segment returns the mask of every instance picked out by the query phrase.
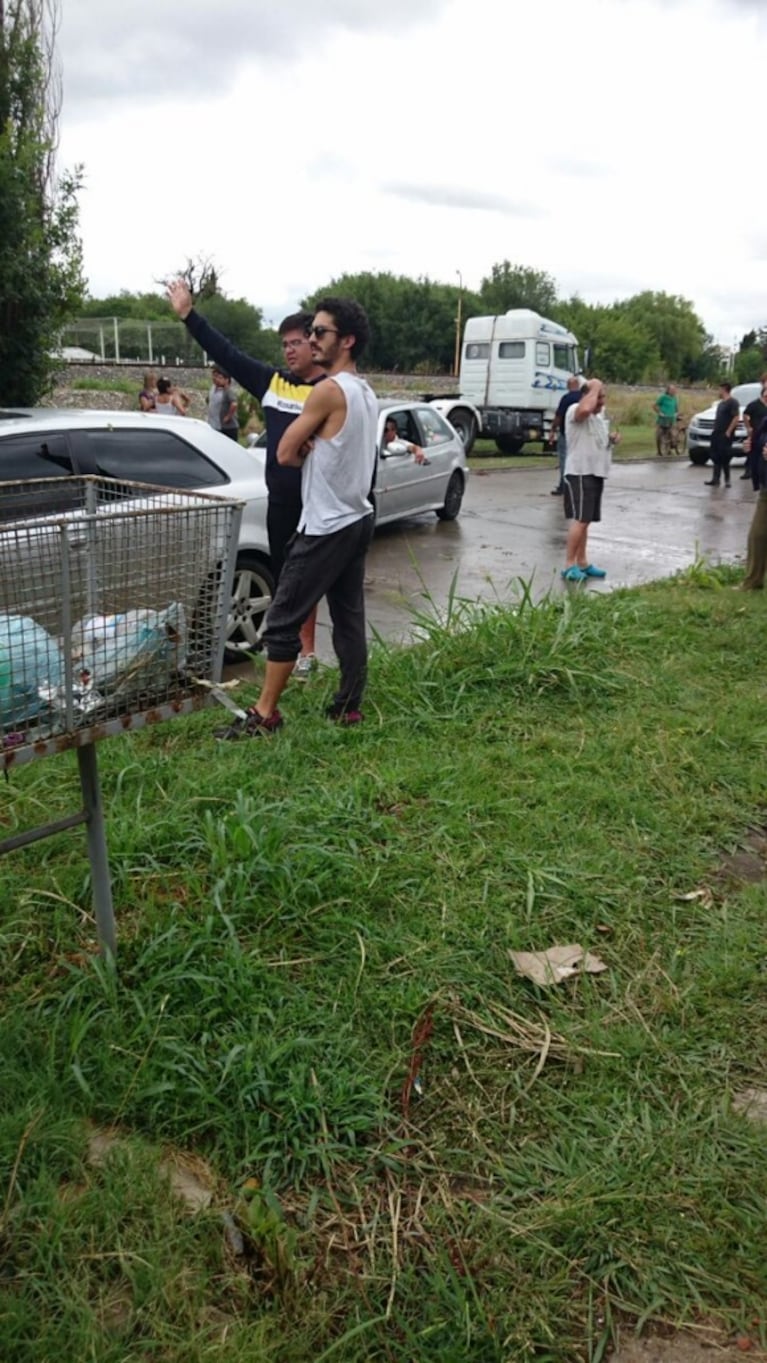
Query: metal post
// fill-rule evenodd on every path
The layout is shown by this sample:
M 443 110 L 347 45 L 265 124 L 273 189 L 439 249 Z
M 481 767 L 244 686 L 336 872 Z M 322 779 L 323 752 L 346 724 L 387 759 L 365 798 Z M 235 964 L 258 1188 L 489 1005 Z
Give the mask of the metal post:
M 454 374 L 457 379 L 459 373 L 459 365 L 461 345 L 462 298 L 463 284 L 461 271 L 456 269 L 456 273 L 459 279 L 459 291 L 457 308 L 455 346 L 454 365 Z
M 115 353 L 115 362 L 120 363 L 119 333 L 119 322 L 117 317 L 113 318 Z
M 104 329 L 101 324 L 99 327 L 99 334 L 100 352 L 102 364 L 104 363 L 106 358 L 105 353 L 105 344 Z
M 153 349 L 152 328 L 151 323 L 147 322 L 147 329 L 148 353 L 150 367 L 154 363 Z
M 102 953 L 116 957 L 117 937 L 106 838 L 105 822 L 99 782 L 95 744 L 87 744 L 78 748 L 77 754 L 86 823 L 87 843 L 92 876 L 93 900 L 98 938 Z

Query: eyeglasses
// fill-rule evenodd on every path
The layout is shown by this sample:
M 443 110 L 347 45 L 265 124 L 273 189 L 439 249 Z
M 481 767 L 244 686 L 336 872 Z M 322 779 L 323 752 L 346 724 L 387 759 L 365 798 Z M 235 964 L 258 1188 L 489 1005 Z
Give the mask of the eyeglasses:
M 285 340 L 282 343 L 282 347 L 284 351 L 298 349 L 308 341 L 308 335 L 299 339 Z
M 309 336 L 315 336 L 320 340 L 325 334 L 329 333 L 340 334 L 338 329 L 321 325 L 313 325 L 308 332 Z

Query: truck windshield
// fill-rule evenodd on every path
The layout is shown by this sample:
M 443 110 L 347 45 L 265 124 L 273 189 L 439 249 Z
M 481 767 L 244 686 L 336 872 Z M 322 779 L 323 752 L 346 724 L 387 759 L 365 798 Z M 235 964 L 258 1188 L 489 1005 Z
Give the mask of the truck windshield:
M 578 360 L 577 349 L 575 346 L 566 344 L 554 344 L 554 368 L 567 371 L 571 373 L 578 373 Z

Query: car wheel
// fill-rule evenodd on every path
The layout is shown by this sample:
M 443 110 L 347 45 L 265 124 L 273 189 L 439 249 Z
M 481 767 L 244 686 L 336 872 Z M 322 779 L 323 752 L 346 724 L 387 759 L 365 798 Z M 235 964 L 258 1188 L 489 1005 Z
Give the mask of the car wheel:
M 467 458 L 470 453 L 477 437 L 477 420 L 468 409 L 458 408 L 450 413 L 449 419 L 450 423 L 462 442 Z
M 708 450 L 702 449 L 688 449 L 688 456 L 691 463 L 697 466 L 703 466 L 709 461 L 710 455 Z
M 509 455 L 516 455 L 520 453 L 524 446 L 524 440 L 518 437 L 498 435 L 495 442 L 497 448 L 502 454 Z
M 443 506 L 436 511 L 437 517 L 443 521 L 451 521 L 457 518 L 461 508 L 464 492 L 464 480 L 462 475 L 458 470 L 454 470 L 448 482 Z
M 231 608 L 227 620 L 225 650 L 226 662 L 235 662 L 260 649 L 259 631 L 273 595 L 275 585 L 272 573 L 264 559 L 253 553 L 242 553 L 237 558 L 234 575 Z

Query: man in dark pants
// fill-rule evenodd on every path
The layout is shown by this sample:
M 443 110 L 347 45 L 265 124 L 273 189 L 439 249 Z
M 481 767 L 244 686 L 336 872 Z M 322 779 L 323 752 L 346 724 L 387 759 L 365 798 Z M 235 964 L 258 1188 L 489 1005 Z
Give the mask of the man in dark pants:
M 203 350 L 221 364 L 244 388 L 261 402 L 266 426 L 266 480 L 268 492 L 267 523 L 271 565 L 276 585 L 279 581 L 287 546 L 297 528 L 301 512 L 301 469 L 280 467 L 276 458 L 279 441 L 286 428 L 302 412 L 304 404 L 316 383 L 325 378 L 325 370 L 314 361 L 308 333 L 312 318 L 312 313 L 301 312 L 288 316 L 280 323 L 279 332 L 287 369 L 277 369 L 246 354 L 235 346 L 194 309 L 191 293 L 182 279 L 169 285 L 168 296 L 174 310 Z M 316 607 L 304 623 L 301 632 L 301 651 L 294 670 L 297 679 L 306 680 L 316 664 L 315 647 Z
M 364 565 L 375 522 L 370 497 L 376 463 L 378 408 L 373 389 L 357 374 L 355 361 L 367 342 L 369 330 L 366 313 L 353 299 L 327 298 L 318 302 L 311 333 L 313 358 L 328 376 L 310 392 L 301 415 L 285 430 L 278 448 L 279 465 L 302 469 L 302 511 L 296 535 L 291 543 L 262 637 L 268 660 L 261 694 L 245 720 L 235 723 L 221 736 L 232 739 L 273 734 L 284 724 L 277 705 L 294 667 L 299 648 L 299 626 L 310 610 L 325 595 L 333 626 L 333 642 L 340 664 L 340 683 L 327 717 L 346 726 L 362 721 L 360 706 L 368 669 L 364 603 Z
M 719 486 L 724 473 L 724 488 L 730 488 L 730 462 L 732 455 L 732 439 L 740 418 L 740 408 L 738 403 L 731 395 L 732 384 L 724 381 L 720 386 L 720 400 L 717 407 L 711 442 L 711 451 L 714 467 L 713 479 L 706 480 L 706 486 Z

